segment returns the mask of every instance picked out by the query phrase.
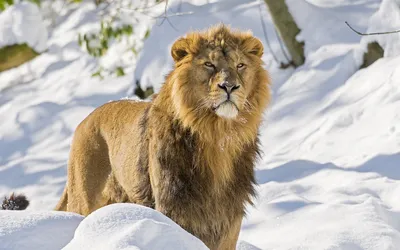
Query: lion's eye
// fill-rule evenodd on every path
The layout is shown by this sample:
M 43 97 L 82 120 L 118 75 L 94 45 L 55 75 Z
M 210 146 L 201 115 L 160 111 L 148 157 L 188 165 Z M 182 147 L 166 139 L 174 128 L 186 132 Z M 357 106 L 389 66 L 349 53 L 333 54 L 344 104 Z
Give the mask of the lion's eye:
M 210 62 L 205 62 L 204 65 L 209 68 L 215 68 L 215 66 Z
M 237 69 L 241 69 L 244 68 L 245 65 L 242 63 L 241 63 L 237 65 Z

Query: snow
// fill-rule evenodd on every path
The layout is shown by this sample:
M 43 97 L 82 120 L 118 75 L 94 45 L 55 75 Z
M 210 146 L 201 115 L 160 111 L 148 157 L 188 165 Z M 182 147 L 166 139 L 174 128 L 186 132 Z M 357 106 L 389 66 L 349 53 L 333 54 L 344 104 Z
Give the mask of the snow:
M 152 209 L 133 204 L 114 204 L 95 211 L 86 218 L 73 213 L 49 211 L 36 212 L 18 211 L 0 211 L 0 249 L 14 250 L 21 249 L 41 249 L 46 250 L 67 249 L 113 249 L 117 250 L 128 249 L 143 249 L 150 250 L 155 249 L 175 250 L 184 249 L 203 250 L 208 249 L 200 240 L 188 233 L 171 220 L 162 214 Z
M 47 29 L 42 19 L 42 16 L 38 7 L 36 4 L 29 2 L 21 2 L 6 8 L 6 10 L 0 13 L 0 48 L 10 45 L 27 43 L 31 48 L 40 53 L 47 49 L 47 40 L 48 36 Z
M 0 211 L 0 249 L 15 250 L 24 249 L 63 250 L 86 249 L 112 249 L 116 250 L 135 249 L 156 250 L 160 249 L 169 250 L 182 250 L 186 249 L 197 250 L 204 250 L 208 249 L 200 240 L 187 232 L 170 219 L 159 212 L 146 207 L 134 204 L 113 204 L 97 210 L 85 218 L 83 216 L 68 212 L 44 211 L 37 212 L 19 211 Z M 238 250 L 255 250 L 259 249 L 249 243 L 242 241 L 238 245 Z
M 311 53 L 324 45 L 337 44 L 350 44 L 359 43 L 360 37 L 346 26 L 345 21 L 349 22 L 357 30 L 365 31 L 368 23 L 368 19 L 376 10 L 379 6 L 380 0 L 360 1 L 330 1 L 328 6 L 327 1 L 315 0 L 306 1 L 290 0 L 286 0 L 290 11 L 301 30 L 300 34 L 298 35 L 297 40 L 302 41 L 306 40 L 305 47 L 305 54 Z
M 378 11 L 370 18 L 367 32 L 381 32 L 397 30 L 399 29 L 400 21 L 400 1 L 396 0 L 383 0 L 380 6 Z M 381 46 L 384 50 L 384 56 L 387 57 L 398 56 L 400 53 L 400 46 L 398 42 L 400 36 L 399 32 L 394 34 L 387 35 L 381 36 L 368 36 L 363 38 L 363 43 L 366 44 L 369 42 L 377 41 Z
M 75 235 L 71 242 L 64 248 L 65 250 L 82 249 L 137 249 L 156 250 L 160 249 L 171 250 L 182 250 L 186 249 L 201 250 L 209 249 L 200 240 L 188 233 L 171 220 L 159 212 L 149 208 L 133 204 L 113 204 L 98 210 L 94 212 L 84 219 L 75 231 Z
M 66 212 L 57 212 L 53 211 L 39 212 L 15 211 L 0 211 L 0 249 L 14 250 L 27 249 L 32 249 L 51 250 L 60 249 L 66 245 L 73 236 L 76 228 L 83 219 L 83 216 Z
M 400 28 L 399 0 L 342 0 L 338 1 L 316 0 L 285 0 L 301 30 L 298 39 L 305 42 L 306 64 L 296 69 L 279 69 L 266 45 L 263 61 L 272 78 L 273 101 L 265 115 L 265 121 L 261 129 L 262 157 L 257 166 L 258 195 L 243 222 L 237 249 L 372 249 L 400 249 L 400 243 L 400 130 L 400 65 L 398 34 L 363 37 L 358 36 L 345 25 L 345 20 L 362 32 L 388 31 Z M 16 237 L 25 233 L 20 216 L 30 217 L 42 213 L 49 217 L 44 225 L 53 221 L 56 229 L 63 230 L 57 223 L 68 224 L 69 236 L 51 244 L 65 244 L 71 241 L 69 247 L 76 248 L 77 244 L 92 244 L 93 248 L 104 246 L 117 246 L 123 248 L 139 248 L 149 238 L 165 243 L 160 231 L 201 247 L 200 243 L 158 213 L 129 204 L 106 207 L 90 215 L 78 225 L 80 218 L 60 213 L 43 211 L 53 209 L 59 198 L 66 180 L 66 165 L 72 133 L 81 120 L 96 107 L 109 101 L 124 98 L 138 79 L 143 87 L 154 86 L 157 92 L 162 83 L 164 75 L 173 67 L 169 50 L 174 40 L 189 30 L 201 29 L 220 22 L 242 29 L 249 29 L 266 44 L 259 18 L 259 1 L 199 1 L 170 1 L 169 20 L 175 28 L 161 19 L 141 19 L 134 41 L 142 37 L 147 28 L 152 26 L 150 36 L 138 47 L 142 48 L 139 58 L 131 58 L 132 66 L 123 77 L 91 78 L 92 74 L 101 62 L 89 56 L 77 43 L 77 34 L 98 28 L 98 18 L 93 4 L 71 5 L 62 12 L 49 33 L 48 51 L 22 66 L 0 73 L 0 194 L 9 194 L 14 191 L 25 193 L 32 203 L 27 212 L 0 212 L 0 242 L 3 242 L 2 225 L 15 223 Z M 376 40 L 385 50 L 385 57 L 365 69 L 359 69 L 368 42 Z M 262 5 L 262 13 L 272 49 L 280 60 L 285 61 L 267 9 Z M 118 46 L 107 56 L 111 58 L 109 68 L 125 63 Z M 34 240 L 39 237 L 23 237 L 25 244 L 50 244 Z M 178 12 L 194 12 L 190 15 L 172 16 Z M 158 6 L 153 16 L 162 14 L 163 8 Z

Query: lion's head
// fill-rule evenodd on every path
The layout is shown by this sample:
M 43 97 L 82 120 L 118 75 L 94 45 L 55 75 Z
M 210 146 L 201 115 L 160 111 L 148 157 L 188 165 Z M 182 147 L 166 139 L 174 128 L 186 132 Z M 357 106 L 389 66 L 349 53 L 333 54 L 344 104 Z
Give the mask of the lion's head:
M 204 32 L 193 32 L 177 40 L 172 46 L 171 53 L 175 63 L 174 85 L 172 93 L 178 112 L 183 112 L 185 116 L 189 113 L 196 113 L 196 117 L 207 115 L 213 115 L 223 119 L 238 119 L 241 113 L 251 112 L 256 108 L 264 108 L 254 106 L 258 100 L 252 100 L 257 92 L 263 92 L 264 98 L 268 99 L 266 88 L 269 81 L 266 72 L 262 67 L 261 57 L 263 53 L 263 44 L 248 32 L 233 31 L 223 25 L 219 25 Z

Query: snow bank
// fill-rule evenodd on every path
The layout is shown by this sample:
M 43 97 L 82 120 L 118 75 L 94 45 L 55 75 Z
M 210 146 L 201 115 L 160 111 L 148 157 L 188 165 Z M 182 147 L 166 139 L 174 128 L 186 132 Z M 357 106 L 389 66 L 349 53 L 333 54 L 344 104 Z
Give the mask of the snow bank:
M 383 0 L 380 6 L 378 11 L 370 18 L 367 32 L 381 32 L 398 30 L 400 26 L 400 0 Z M 400 37 L 400 33 L 394 33 L 385 35 L 371 36 L 363 37 L 363 42 L 365 47 L 370 42 L 377 41 L 381 46 L 384 50 L 384 56 L 387 57 L 397 56 L 400 55 L 400 45 L 399 41 Z
M 68 250 L 83 249 L 87 250 L 108 249 L 118 250 L 127 249 L 156 250 L 162 249 L 167 250 L 207 250 L 208 248 L 198 239 L 184 230 L 164 215 L 152 209 L 134 204 L 114 204 L 99 209 L 85 218 L 74 213 L 50 211 L 42 212 L 18 211 L 0 211 L 0 249 L 15 250 L 26 249 L 57 250 L 61 249 Z M 237 250 L 258 250 L 260 249 L 244 241 L 239 241 Z
M 16 211 L 0 211 L 0 249 L 14 250 L 29 249 L 54 250 L 63 248 L 71 239 L 78 224 L 83 220 L 83 216 L 71 213 L 63 212 L 38 212 Z
M 289 9 L 297 24 L 301 30 L 296 39 L 300 41 L 305 41 L 305 53 L 307 61 L 307 55 L 318 49 L 322 46 L 332 44 L 358 44 L 362 40 L 360 36 L 347 27 L 345 21 L 349 22 L 356 30 L 366 31 L 369 17 L 375 12 L 379 5 L 380 0 L 361 1 L 357 2 L 348 0 L 342 1 L 307 0 L 286 0 Z
M 208 249 L 201 241 L 185 231 L 171 220 L 162 214 L 152 209 L 134 204 L 113 204 L 98 210 L 91 214 L 78 226 L 73 239 L 63 250 L 86 249 L 116 249 L 132 249 L 155 250 L 163 249 L 168 250 L 183 250 L 187 249 L 196 250 L 203 250 Z
M 258 248 L 251 244 L 245 241 L 238 241 L 237 245 L 236 250 L 260 250 L 262 249 Z
M 38 6 L 30 2 L 23 2 L 21 3 L 17 3 L 9 7 L 4 11 L 0 13 L 0 48 L 15 44 L 21 44 L 26 43 L 37 52 L 43 52 L 47 47 L 47 40 L 48 34 L 40 12 Z

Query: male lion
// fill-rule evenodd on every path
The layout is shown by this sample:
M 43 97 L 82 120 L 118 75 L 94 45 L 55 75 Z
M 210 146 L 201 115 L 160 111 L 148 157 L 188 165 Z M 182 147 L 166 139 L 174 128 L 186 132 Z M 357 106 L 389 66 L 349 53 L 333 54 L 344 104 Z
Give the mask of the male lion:
M 262 114 L 270 99 L 269 80 L 267 73 L 262 66 L 263 47 L 261 42 L 249 33 L 231 30 L 221 25 L 202 32 L 193 32 L 179 39 L 173 44 L 171 53 L 175 63 L 174 69 L 167 77 L 165 83 L 157 96 L 150 102 L 139 102 L 124 100 L 108 103 L 96 109 L 77 127 L 72 143 L 68 169 L 68 179 L 66 187 L 56 209 L 87 215 L 99 208 L 111 203 L 130 202 L 151 207 L 165 214 L 186 230 L 200 239 L 211 249 L 235 249 L 246 204 L 250 202 L 254 191 L 254 166 L 258 150 L 258 131 L 262 118 Z

